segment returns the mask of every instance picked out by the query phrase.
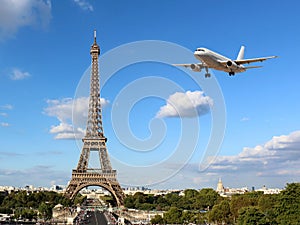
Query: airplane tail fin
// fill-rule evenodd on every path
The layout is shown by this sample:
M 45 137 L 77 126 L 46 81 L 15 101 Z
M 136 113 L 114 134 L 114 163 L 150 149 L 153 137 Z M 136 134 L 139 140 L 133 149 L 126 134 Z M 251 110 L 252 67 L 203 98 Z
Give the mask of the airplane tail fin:
M 244 59 L 244 54 L 245 46 L 241 46 L 239 53 L 237 57 L 237 60 L 241 60 Z

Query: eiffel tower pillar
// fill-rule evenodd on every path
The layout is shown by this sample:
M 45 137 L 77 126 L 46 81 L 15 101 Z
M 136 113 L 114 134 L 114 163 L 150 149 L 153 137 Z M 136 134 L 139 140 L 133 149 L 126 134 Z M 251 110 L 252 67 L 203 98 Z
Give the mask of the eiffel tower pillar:
M 71 199 L 74 199 L 77 193 L 82 189 L 88 186 L 99 186 L 109 191 L 115 199 L 118 206 L 122 206 L 124 202 L 124 194 L 119 183 L 116 178 L 116 170 L 113 170 L 110 161 L 106 145 L 107 138 L 104 135 L 102 123 L 102 113 L 100 99 L 100 86 L 99 77 L 98 58 L 100 53 L 100 49 L 96 41 L 96 31 L 94 31 L 94 42 L 90 50 L 92 60 L 92 64 L 90 84 L 90 90 L 87 127 L 85 137 L 82 139 L 83 145 L 79 161 L 76 169 L 72 170 L 72 177 L 64 194 Z M 100 164 L 100 168 L 89 168 L 88 165 L 91 150 L 98 152 Z

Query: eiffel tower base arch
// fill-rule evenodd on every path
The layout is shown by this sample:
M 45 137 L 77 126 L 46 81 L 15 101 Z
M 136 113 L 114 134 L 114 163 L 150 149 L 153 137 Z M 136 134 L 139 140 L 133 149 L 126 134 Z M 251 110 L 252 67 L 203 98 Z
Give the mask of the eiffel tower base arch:
M 67 197 L 71 199 L 72 201 L 75 198 L 79 191 L 86 187 L 91 186 L 98 186 L 103 188 L 110 192 L 115 200 L 118 207 L 122 207 L 124 204 L 124 196 L 123 191 L 120 186 L 118 182 L 115 178 L 114 179 L 115 174 L 113 170 L 112 173 L 102 174 L 104 173 L 86 172 L 79 172 L 75 170 L 73 170 L 72 174 L 72 178 L 66 190 L 65 195 Z

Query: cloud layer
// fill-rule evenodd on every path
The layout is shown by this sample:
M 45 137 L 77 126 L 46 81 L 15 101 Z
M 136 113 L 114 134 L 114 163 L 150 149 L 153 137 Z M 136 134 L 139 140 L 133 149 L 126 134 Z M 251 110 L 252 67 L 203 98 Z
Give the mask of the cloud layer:
M 59 100 L 47 100 L 48 106 L 44 109 L 44 113 L 49 116 L 56 117 L 60 121 L 59 125 L 55 125 L 51 126 L 50 133 L 55 135 L 55 139 L 80 139 L 84 136 L 85 132 L 86 124 L 88 113 L 88 107 L 89 97 L 82 97 L 76 99 L 66 98 Z M 109 102 L 103 98 L 101 98 L 101 104 L 104 108 Z
M 13 106 L 9 104 L 4 105 L 0 106 L 0 109 L 3 110 L 12 110 L 13 108 Z
M 225 181 L 227 178 L 230 183 L 234 183 L 238 180 L 243 180 L 245 184 L 251 185 L 252 184 L 263 183 L 273 185 L 277 182 L 283 185 L 287 182 L 295 181 L 299 181 L 300 171 L 300 129 L 287 135 L 275 136 L 270 140 L 263 144 L 252 147 L 245 147 L 238 155 L 228 156 L 218 156 L 214 162 L 210 166 L 205 173 L 213 174 L 217 177 L 223 177 Z
M 0 181 L 2 184 L 23 187 L 29 184 L 38 184 L 38 185 L 47 187 L 51 184 L 66 184 L 69 176 L 69 173 L 68 173 L 61 171 L 56 170 L 51 166 L 38 165 L 33 167 L 25 169 L 20 170 L 6 169 L 1 169 L 0 167 Z
M 85 0 L 74 0 L 74 1 L 81 9 L 89 11 L 93 11 L 94 10 L 92 5 L 88 2 Z
M 10 124 L 5 122 L 1 122 L 0 125 L 3 127 L 9 127 L 10 125 Z
M 49 24 L 51 17 L 51 4 L 50 0 L 1 0 L 0 15 L 0 40 L 10 37 L 15 35 L 19 28 L 27 26 L 38 26 L 45 27 Z
M 170 96 L 168 97 L 166 105 L 162 106 L 156 116 L 156 117 L 160 118 L 167 117 L 195 117 L 203 115 L 208 113 L 213 105 L 213 101 L 209 96 L 205 96 L 203 91 L 198 91 L 190 92 L 192 91 L 188 91 L 184 93 L 180 92 L 177 92 Z
M 1 118 L 5 117 L 8 117 L 9 115 L 7 111 L 12 110 L 13 108 L 13 106 L 9 104 L 5 104 L 7 105 L 1 105 L 0 108 L 0 118 L 3 117 Z M 8 127 L 11 125 L 7 122 L 5 122 L 1 121 L 0 124 L 1 127 Z
M 12 71 L 11 75 L 10 73 L 10 78 L 13 80 L 22 80 L 27 78 L 31 76 L 28 72 L 24 72 L 19 69 L 15 68 Z
M 300 172 L 300 130 L 298 130 L 286 135 L 275 136 L 263 144 L 257 145 L 253 147 L 245 147 L 239 154 L 230 156 L 217 156 L 212 162 L 208 168 L 204 170 L 199 170 L 199 164 L 195 163 L 189 163 L 175 176 L 161 185 L 162 187 L 169 186 L 173 186 L 179 188 L 191 188 L 216 187 L 219 179 L 221 177 L 225 187 L 239 188 L 247 186 L 249 188 L 254 187 L 258 188 L 263 186 L 283 188 L 286 183 L 299 182 Z M 172 165 L 165 165 L 165 168 L 161 168 L 161 170 L 168 169 L 172 169 Z

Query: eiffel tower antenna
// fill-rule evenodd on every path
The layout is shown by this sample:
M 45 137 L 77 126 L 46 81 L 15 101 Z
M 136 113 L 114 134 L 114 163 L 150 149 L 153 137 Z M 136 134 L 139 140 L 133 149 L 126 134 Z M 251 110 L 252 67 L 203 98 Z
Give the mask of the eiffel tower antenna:
M 90 89 L 89 108 L 87 125 L 85 138 L 87 139 L 100 138 L 104 138 L 102 122 L 102 114 L 100 98 L 100 87 L 99 78 L 98 59 L 100 52 L 100 48 L 97 43 L 96 40 L 96 30 L 94 30 L 94 42 L 92 46 L 91 47 L 90 52 L 92 59 L 92 68 L 91 72 Z
M 102 112 L 100 94 L 100 80 L 98 64 L 98 60 L 100 53 L 100 48 L 96 41 L 96 30 L 94 30 L 94 42 L 91 47 L 90 52 L 92 63 L 90 85 L 90 90 L 88 114 L 86 133 L 83 139 L 83 146 L 77 168 L 72 171 L 72 177 L 64 194 L 71 199 L 74 199 L 77 193 L 82 189 L 89 186 L 99 186 L 109 191 L 114 198 L 118 206 L 123 206 L 124 194 L 116 177 L 116 170 L 113 170 L 110 161 L 106 146 L 107 139 L 104 135 L 102 120 Z M 98 152 L 100 164 L 100 168 L 89 168 L 88 165 L 91 150 Z

